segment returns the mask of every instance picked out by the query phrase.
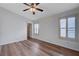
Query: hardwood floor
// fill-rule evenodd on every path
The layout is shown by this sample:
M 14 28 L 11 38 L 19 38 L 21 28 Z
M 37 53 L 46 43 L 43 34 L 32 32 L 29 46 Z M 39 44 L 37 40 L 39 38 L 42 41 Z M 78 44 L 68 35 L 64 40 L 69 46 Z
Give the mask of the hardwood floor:
M 76 56 L 74 55 L 79 56 L 79 52 L 77 51 L 76 51 L 62 47 L 55 45 L 45 42 L 38 40 L 30 38 L 30 39 L 22 41 L 15 43 L 4 45 L 0 46 L 0 56 L 61 56 L 65 55 L 65 56 L 67 55 L 72 56 Z

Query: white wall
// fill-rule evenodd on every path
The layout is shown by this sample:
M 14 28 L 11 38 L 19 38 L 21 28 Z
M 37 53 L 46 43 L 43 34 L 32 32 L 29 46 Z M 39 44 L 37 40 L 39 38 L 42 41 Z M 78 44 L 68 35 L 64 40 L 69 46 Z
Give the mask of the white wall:
M 1 27 L 0 29 L 0 40 L 1 38 Z M 0 21 L 0 28 L 1 26 L 1 19 Z
M 78 25 L 79 21 L 79 14 L 78 16 L 79 12 L 79 8 L 77 9 L 76 9 L 65 12 L 55 15 L 54 15 L 47 17 L 41 18 L 35 21 L 33 21 L 33 25 L 34 23 L 38 23 L 40 28 L 39 31 L 39 35 L 36 35 L 33 33 L 32 37 L 35 38 L 48 42 L 50 42 L 50 43 L 62 46 L 68 48 L 79 51 L 79 41 L 71 41 L 66 39 L 60 39 L 59 36 L 59 19 L 64 16 L 69 16 L 76 15 L 77 17 L 77 34 L 78 36 L 76 36 L 77 38 L 77 40 L 79 40 L 79 37 L 78 37 L 79 35 L 79 29 L 78 31 L 79 27 L 79 23 Z
M 23 21 L 27 19 L 23 18 L 22 17 L 11 12 L 0 7 L 0 45 L 6 44 L 19 41 L 23 40 L 27 40 L 27 22 Z

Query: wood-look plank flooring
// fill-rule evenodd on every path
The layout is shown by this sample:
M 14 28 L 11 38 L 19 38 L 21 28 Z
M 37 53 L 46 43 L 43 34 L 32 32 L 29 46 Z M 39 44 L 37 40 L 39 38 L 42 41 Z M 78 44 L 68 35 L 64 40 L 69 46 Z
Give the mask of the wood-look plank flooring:
M 0 46 L 0 56 L 68 56 L 66 55 L 72 56 L 76 56 L 74 55 L 79 56 L 79 52 L 68 49 L 65 49 L 65 48 L 54 45 L 44 42 L 32 39 L 31 37 L 30 39 L 22 41 L 15 43 L 17 42 L 10 44 Z

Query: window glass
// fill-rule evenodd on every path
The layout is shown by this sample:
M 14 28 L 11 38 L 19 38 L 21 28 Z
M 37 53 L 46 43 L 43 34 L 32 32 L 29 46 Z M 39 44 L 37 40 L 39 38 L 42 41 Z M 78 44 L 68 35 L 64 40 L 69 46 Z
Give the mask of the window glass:
M 75 28 L 75 17 L 69 17 L 68 20 L 68 29 L 73 28 Z
M 66 19 L 61 19 L 60 22 L 60 28 L 66 28 Z
M 75 31 L 68 31 L 68 38 L 75 38 Z
M 60 32 L 60 36 L 62 37 L 66 37 L 66 29 L 61 29 Z
M 39 30 L 39 24 L 34 24 L 34 33 L 37 34 L 38 34 Z

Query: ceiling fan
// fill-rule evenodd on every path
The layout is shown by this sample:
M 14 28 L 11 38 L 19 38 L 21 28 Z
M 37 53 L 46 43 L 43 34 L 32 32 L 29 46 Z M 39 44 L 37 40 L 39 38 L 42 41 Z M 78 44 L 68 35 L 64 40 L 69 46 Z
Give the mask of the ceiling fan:
M 35 15 L 35 11 L 37 10 L 43 12 L 43 10 L 39 8 L 38 9 L 38 5 L 41 3 L 32 3 L 28 4 L 26 3 L 22 3 L 25 5 L 29 7 L 29 8 L 23 10 L 23 11 L 27 11 L 28 10 L 32 11 L 33 15 Z

